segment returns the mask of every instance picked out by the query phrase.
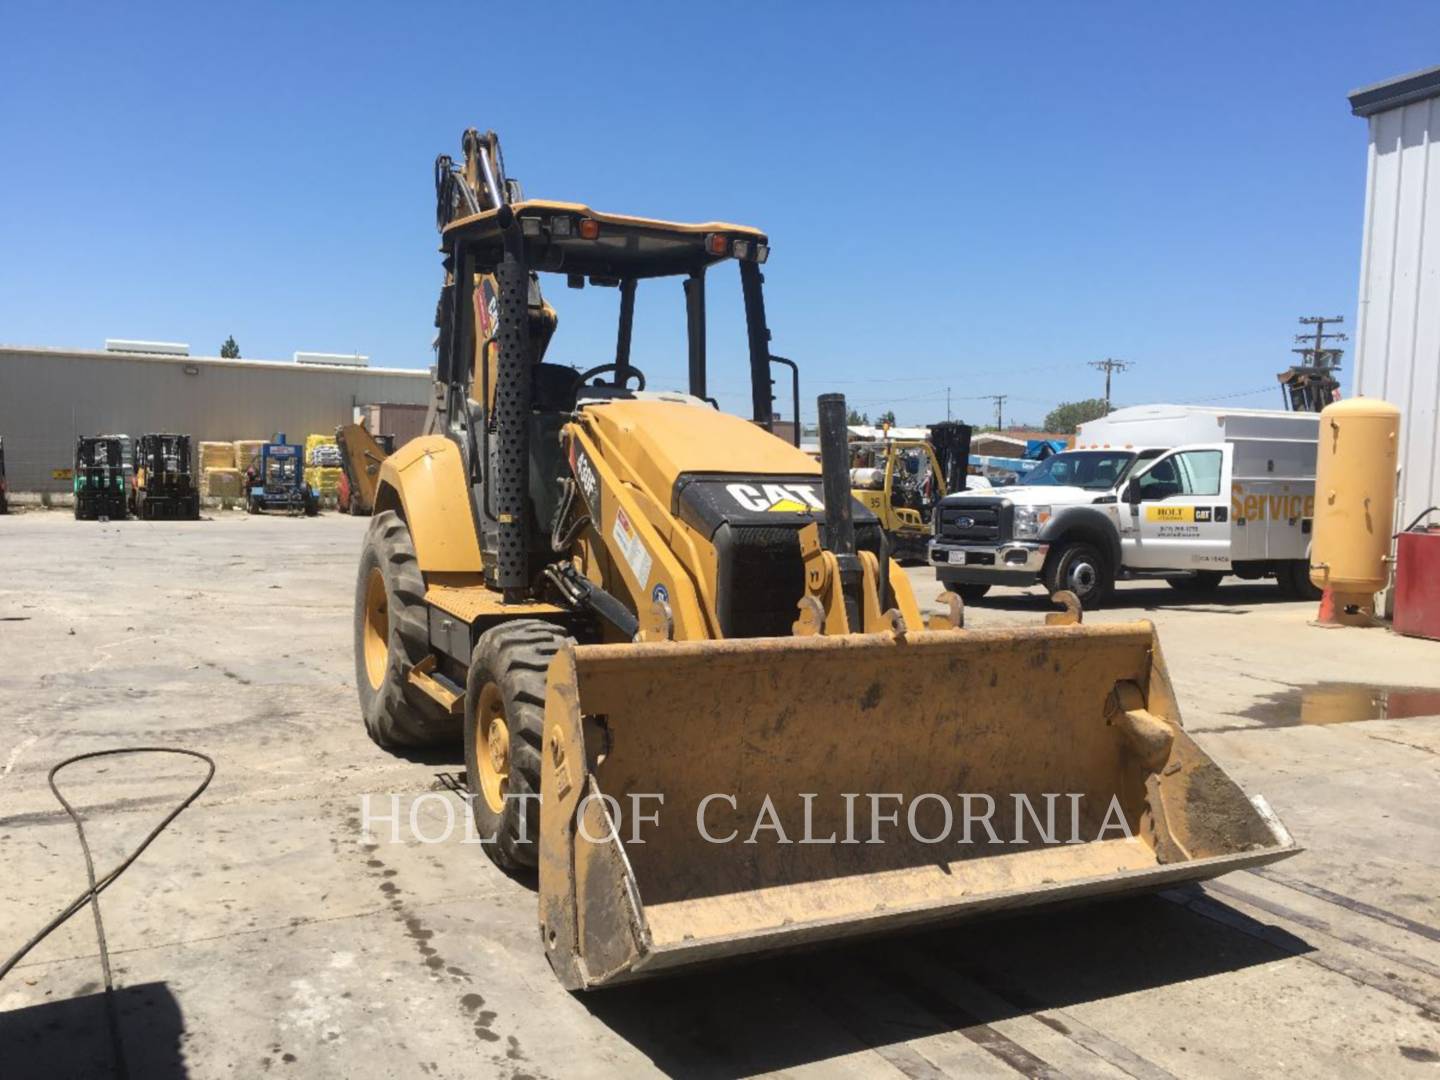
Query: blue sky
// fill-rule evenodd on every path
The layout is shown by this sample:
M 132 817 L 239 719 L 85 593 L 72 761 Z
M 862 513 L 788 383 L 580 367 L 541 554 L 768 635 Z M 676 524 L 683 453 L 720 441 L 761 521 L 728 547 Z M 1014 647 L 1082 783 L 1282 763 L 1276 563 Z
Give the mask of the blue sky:
M 8 1 L 0 9 L 0 343 L 98 347 L 106 336 L 179 340 L 208 355 L 233 333 L 248 357 L 285 359 L 295 350 L 367 352 L 377 366 L 426 367 L 440 270 L 434 248 L 432 162 L 468 125 L 500 131 L 509 168 L 531 195 L 573 199 L 618 212 L 754 223 L 773 236 L 766 292 L 776 351 L 801 362 L 805 397 L 838 389 L 871 415 L 892 407 L 902 423 L 943 419 L 947 385 L 959 418 L 994 418 L 985 394 L 1009 394 L 1005 419 L 1039 422 L 1056 402 L 1099 394 L 1103 378 L 1085 362 L 1111 355 L 1135 363 L 1116 379 L 1117 402 L 1217 400 L 1273 408 L 1299 314 L 1343 314 L 1353 323 L 1364 190 L 1365 123 L 1348 115 L 1347 90 L 1439 62 L 1440 4 L 686 4 L 459 6 L 381 4 L 73 5 Z M 547 292 L 562 316 L 551 358 L 585 367 L 611 358 L 615 293 L 565 290 L 557 281 Z M 676 384 L 684 367 L 679 284 L 653 282 L 641 290 L 634 358 L 656 384 Z M 710 292 L 712 383 L 729 409 L 747 405 L 737 292 L 726 273 Z

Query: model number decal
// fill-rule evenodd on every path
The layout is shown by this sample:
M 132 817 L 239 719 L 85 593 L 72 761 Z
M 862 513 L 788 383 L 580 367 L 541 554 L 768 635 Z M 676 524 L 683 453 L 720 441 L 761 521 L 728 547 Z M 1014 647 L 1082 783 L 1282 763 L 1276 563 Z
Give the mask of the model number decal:
M 593 518 L 598 519 L 600 515 L 600 486 L 597 473 L 587 454 L 577 443 L 572 443 L 572 469 Z
M 823 509 L 823 503 L 816 493 L 815 486 L 810 484 L 791 483 L 785 484 L 771 483 L 763 484 L 734 483 L 726 485 L 726 490 L 739 506 L 753 512 L 804 512 Z

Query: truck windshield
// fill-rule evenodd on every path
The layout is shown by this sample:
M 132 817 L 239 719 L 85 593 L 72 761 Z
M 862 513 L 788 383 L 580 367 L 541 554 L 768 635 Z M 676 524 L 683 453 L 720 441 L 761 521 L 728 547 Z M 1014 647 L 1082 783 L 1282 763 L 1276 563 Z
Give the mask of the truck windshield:
M 1108 491 L 1121 480 L 1129 469 L 1135 458 L 1134 453 L 1115 451 L 1069 451 L 1050 457 L 1024 476 L 1020 483 L 1025 486 L 1072 486 L 1090 490 Z

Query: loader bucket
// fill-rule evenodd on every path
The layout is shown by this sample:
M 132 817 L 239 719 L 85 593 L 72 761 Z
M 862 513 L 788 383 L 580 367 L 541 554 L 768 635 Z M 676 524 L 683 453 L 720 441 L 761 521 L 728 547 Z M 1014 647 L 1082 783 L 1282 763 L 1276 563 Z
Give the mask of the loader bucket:
M 1146 890 L 1282 859 L 1299 849 L 1260 799 L 1252 800 L 1184 733 L 1151 623 L 580 646 L 561 651 L 550 667 L 543 748 L 539 870 L 541 931 L 553 968 L 569 989 L 598 987 L 708 961 L 1073 899 Z

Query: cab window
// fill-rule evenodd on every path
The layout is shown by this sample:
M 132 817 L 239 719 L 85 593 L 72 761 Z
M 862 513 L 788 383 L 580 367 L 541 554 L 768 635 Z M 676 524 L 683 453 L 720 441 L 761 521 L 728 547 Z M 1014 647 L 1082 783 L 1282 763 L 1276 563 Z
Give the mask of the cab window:
M 1218 450 L 1197 450 L 1181 452 L 1161 460 L 1137 479 L 1143 501 L 1154 501 L 1180 495 L 1219 496 L 1222 464 L 1222 453 Z
M 1219 496 L 1222 465 L 1222 453 L 1218 450 L 1196 450 L 1179 453 L 1174 458 L 1184 494 L 1200 496 Z

